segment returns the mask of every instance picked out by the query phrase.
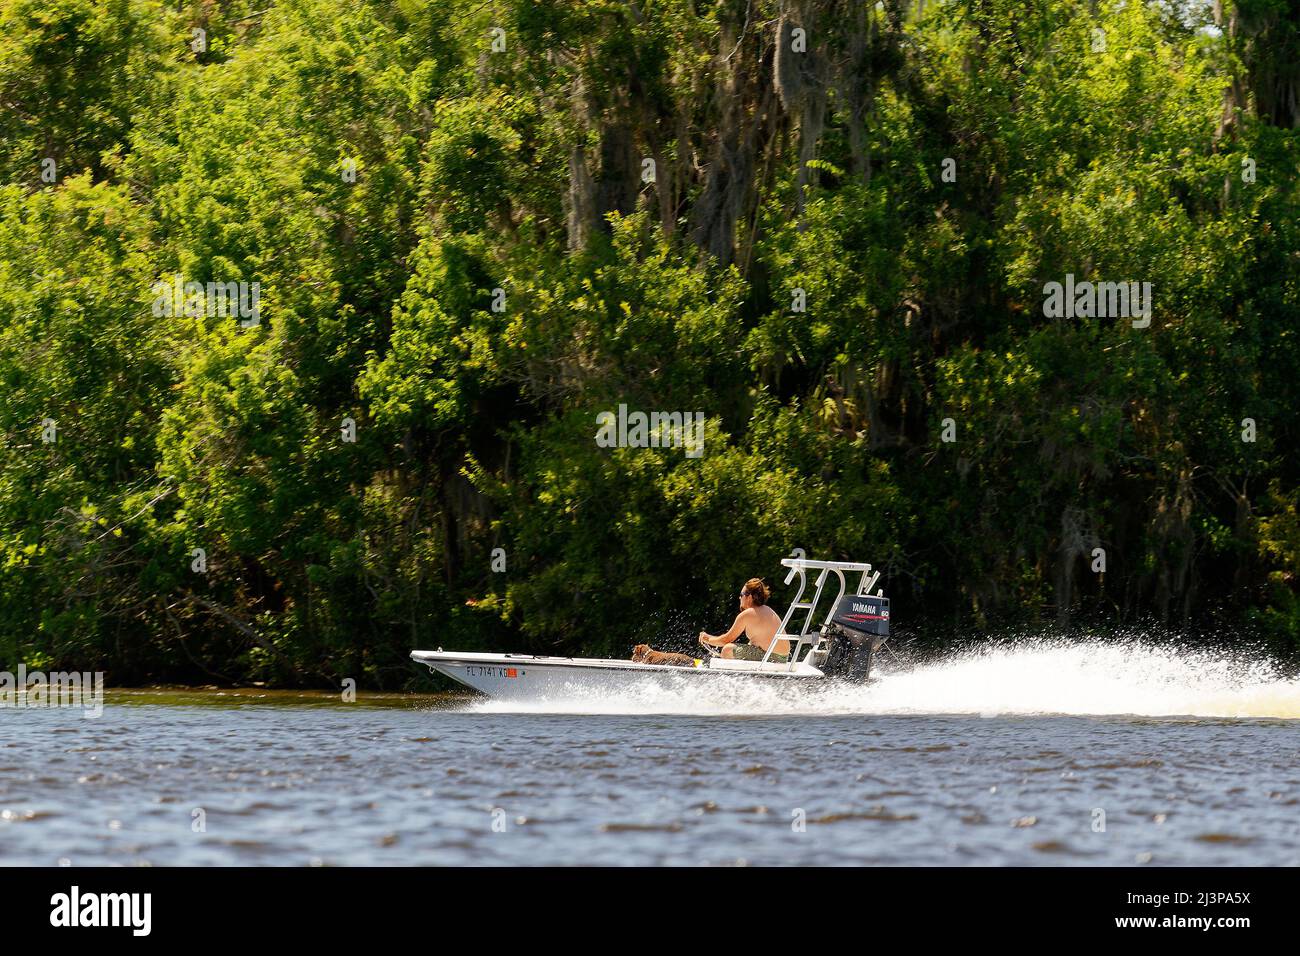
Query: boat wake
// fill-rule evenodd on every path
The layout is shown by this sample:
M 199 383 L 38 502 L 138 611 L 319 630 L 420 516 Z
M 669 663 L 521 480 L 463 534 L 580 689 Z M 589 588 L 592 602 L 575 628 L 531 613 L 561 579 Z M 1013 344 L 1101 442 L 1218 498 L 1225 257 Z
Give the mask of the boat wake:
M 881 669 L 878 679 L 865 686 L 798 681 L 796 686 L 764 682 L 681 681 L 677 688 L 650 687 L 616 695 L 593 689 L 537 701 L 481 700 L 470 705 L 475 712 L 510 713 L 766 715 L 1059 715 L 1300 719 L 1300 679 L 1282 675 L 1275 664 L 1263 658 L 1131 640 L 1083 643 L 1037 639 L 976 647 L 917 665 Z

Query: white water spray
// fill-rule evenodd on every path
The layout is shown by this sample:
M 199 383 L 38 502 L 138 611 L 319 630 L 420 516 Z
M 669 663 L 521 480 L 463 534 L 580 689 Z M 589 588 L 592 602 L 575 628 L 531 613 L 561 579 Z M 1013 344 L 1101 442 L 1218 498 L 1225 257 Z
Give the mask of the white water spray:
M 488 700 L 471 705 L 477 712 L 510 712 L 629 714 L 829 715 L 846 714 L 881 715 L 933 714 L 1004 715 L 1122 715 L 1174 717 L 1300 719 L 1300 680 L 1281 676 L 1272 662 L 1208 651 L 1131 641 L 1114 643 L 1037 640 L 960 651 L 937 661 L 891 672 L 884 669 L 869 686 L 798 682 L 796 687 L 773 681 L 702 681 L 683 677 L 675 689 L 646 687 L 642 692 L 613 696 L 596 692 L 530 703 Z

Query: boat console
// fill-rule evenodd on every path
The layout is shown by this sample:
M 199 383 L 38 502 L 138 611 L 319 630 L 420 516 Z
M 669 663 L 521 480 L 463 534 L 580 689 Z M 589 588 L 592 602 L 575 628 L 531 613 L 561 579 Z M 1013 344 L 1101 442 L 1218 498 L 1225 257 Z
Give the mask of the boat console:
M 785 558 L 780 563 L 790 569 L 785 581 L 787 585 L 799 577 L 799 590 L 784 616 L 773 646 L 780 640 L 791 641 L 790 670 L 794 669 L 800 661 L 817 667 L 825 676 L 860 681 L 868 680 L 873 655 L 890 633 L 889 600 L 878 590 L 871 594 L 880 576 L 869 563 L 822 561 L 800 558 Z M 838 590 L 819 626 L 815 622 L 831 574 L 838 583 Z M 804 601 L 809 572 L 816 572 L 815 591 L 810 601 Z M 856 591 L 846 594 L 848 584 L 845 574 L 860 574 Z M 791 626 L 799 612 L 805 613 L 799 630 L 794 632 Z

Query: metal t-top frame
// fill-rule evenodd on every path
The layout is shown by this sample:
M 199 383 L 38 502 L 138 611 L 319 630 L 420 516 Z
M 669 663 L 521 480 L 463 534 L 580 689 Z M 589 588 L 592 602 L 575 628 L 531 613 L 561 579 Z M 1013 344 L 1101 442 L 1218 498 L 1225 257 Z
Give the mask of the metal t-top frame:
M 804 645 L 809 645 L 809 655 L 817 650 L 821 640 L 821 628 L 829 623 L 847 587 L 845 573 L 860 572 L 861 576 L 856 594 L 860 596 L 868 596 L 881 574 L 873 571 L 870 564 L 853 562 L 821 561 L 799 558 L 783 558 L 780 563 L 790 570 L 784 582 L 788 586 L 797 574 L 800 584 L 795 599 L 789 606 L 783 618 L 778 632 L 763 656 L 763 663 L 767 662 L 778 641 L 784 640 L 792 642 L 788 663 L 789 670 L 795 668 Z M 816 612 L 828 574 L 833 572 L 839 580 L 839 590 L 824 618 L 811 636 L 808 630 L 814 625 Z M 807 571 L 818 571 L 813 599 L 807 602 L 802 600 L 807 584 Z M 801 628 L 797 634 L 790 632 L 789 626 L 796 612 L 802 610 L 807 612 Z

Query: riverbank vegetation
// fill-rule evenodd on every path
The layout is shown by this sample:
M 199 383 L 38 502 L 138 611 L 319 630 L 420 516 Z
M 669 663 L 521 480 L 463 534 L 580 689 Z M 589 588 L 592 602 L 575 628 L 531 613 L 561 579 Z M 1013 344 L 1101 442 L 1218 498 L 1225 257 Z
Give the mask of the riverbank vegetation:
M 941 634 L 1009 625 L 1110 628 L 1138 623 L 1249 636 L 1288 654 L 1300 647 L 1300 421 L 1300 10 L 1284 0 L 1203 3 L 1061 0 L 696 0 L 181 0 L 0 0 L 0 659 L 36 666 L 108 670 L 110 682 L 184 681 L 405 687 L 412 646 L 622 655 L 641 640 L 671 647 L 729 619 L 739 583 L 766 574 L 784 608 L 778 559 L 791 552 L 874 561 L 902 622 Z M 702 449 L 598 445 L 598 415 L 632 410 L 704 416 Z M 1127 315 L 1113 286 L 1080 309 L 1044 308 L 1049 283 L 1149 283 L 1146 305 Z M 211 291 L 256 289 L 255 313 L 213 311 Z M 195 308 L 160 290 L 200 282 Z

